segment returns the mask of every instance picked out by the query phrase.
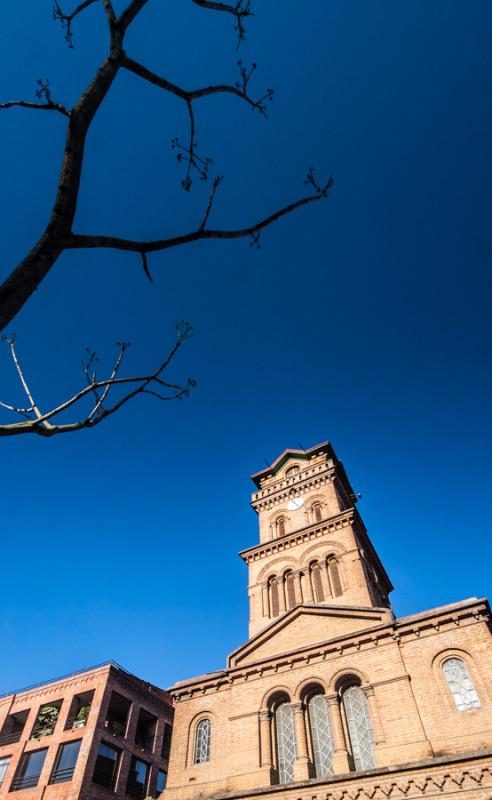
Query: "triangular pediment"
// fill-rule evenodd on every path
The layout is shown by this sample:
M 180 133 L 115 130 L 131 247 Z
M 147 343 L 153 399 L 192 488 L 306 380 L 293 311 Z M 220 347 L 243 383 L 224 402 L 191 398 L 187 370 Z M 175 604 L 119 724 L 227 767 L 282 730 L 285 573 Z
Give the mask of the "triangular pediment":
M 235 667 L 285 654 L 366 629 L 386 624 L 394 620 L 390 609 L 352 607 L 329 604 L 318 604 L 316 605 L 299 605 L 284 614 L 253 637 L 229 656 L 229 667 Z

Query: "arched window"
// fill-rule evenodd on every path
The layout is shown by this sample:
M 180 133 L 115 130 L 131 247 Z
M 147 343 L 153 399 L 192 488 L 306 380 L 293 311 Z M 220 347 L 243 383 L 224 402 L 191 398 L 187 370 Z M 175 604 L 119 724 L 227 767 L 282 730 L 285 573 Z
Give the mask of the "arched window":
M 339 567 L 337 562 L 335 558 L 330 558 L 328 561 L 328 567 L 332 591 L 333 596 L 337 597 L 343 594 L 343 591 L 340 576 Z
M 298 465 L 293 465 L 286 470 L 285 476 L 289 478 L 300 472 L 300 466 Z
M 462 659 L 454 657 L 446 660 L 442 666 L 443 672 L 457 708 L 459 711 L 477 708 L 481 705 L 466 664 Z
M 324 590 L 322 581 L 321 570 L 320 565 L 316 563 L 311 566 L 311 571 L 313 590 L 315 602 L 323 602 L 325 598 L 324 594 Z
M 283 701 L 275 708 L 275 735 L 277 751 L 278 777 L 280 785 L 292 782 L 294 778 L 294 767 L 296 756 L 296 745 L 293 714 L 289 701 Z
M 286 594 L 287 608 L 289 609 L 293 608 L 296 604 L 296 599 L 295 586 L 294 575 L 291 573 L 287 573 L 285 577 L 285 586 Z
M 275 617 L 279 615 L 279 590 L 278 583 L 276 578 L 272 578 L 270 582 L 269 588 L 270 600 L 270 616 Z
M 350 741 L 355 770 L 367 770 L 375 767 L 372 731 L 365 693 L 360 686 L 352 685 L 343 692 L 342 698 Z
M 325 696 L 320 693 L 312 696 L 309 700 L 307 705 L 314 763 L 317 778 L 329 776 L 333 774 L 332 766 L 333 740 L 330 722 L 329 711 Z
M 285 529 L 285 518 L 283 517 L 279 517 L 276 521 L 276 530 L 277 536 L 281 536 L 285 535 L 286 530 Z
M 196 729 L 195 746 L 195 752 L 194 763 L 201 763 L 208 762 L 210 758 L 211 725 L 210 719 L 203 719 L 198 724 Z
M 315 503 L 312 507 L 312 515 L 313 521 L 317 522 L 322 520 L 322 511 L 320 503 Z

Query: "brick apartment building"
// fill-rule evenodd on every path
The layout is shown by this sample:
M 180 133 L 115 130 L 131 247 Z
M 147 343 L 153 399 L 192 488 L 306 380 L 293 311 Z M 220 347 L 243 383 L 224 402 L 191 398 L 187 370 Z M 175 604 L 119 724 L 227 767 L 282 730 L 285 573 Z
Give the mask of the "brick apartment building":
M 468 800 L 492 799 L 492 650 L 489 602 L 474 598 L 396 620 L 388 598 L 392 586 L 355 507 L 356 499 L 346 473 L 327 441 L 306 451 L 287 450 L 268 468 L 254 475 L 253 507 L 259 517 L 259 544 L 240 553 L 249 570 L 250 639 L 229 656 L 225 669 L 177 683 L 171 689 L 175 710 L 166 800 L 404 800 L 462 796 Z
M 20 796 L 24 800 L 106 800 L 110 797 L 138 800 L 148 796 L 158 797 L 166 782 L 173 711 L 170 695 L 161 689 L 139 679 L 112 662 L 0 697 L 0 798 Z

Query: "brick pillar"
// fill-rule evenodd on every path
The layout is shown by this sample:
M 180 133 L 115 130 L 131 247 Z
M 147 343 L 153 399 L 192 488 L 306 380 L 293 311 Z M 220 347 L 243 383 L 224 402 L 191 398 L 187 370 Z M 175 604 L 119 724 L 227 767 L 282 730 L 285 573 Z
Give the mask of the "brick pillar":
M 269 606 L 268 585 L 263 583 L 262 588 L 262 604 L 263 602 L 262 615 L 264 617 L 269 617 Z
M 294 767 L 294 779 L 297 781 L 309 779 L 309 762 L 305 722 L 304 709 L 301 703 L 291 704 L 294 715 L 296 741 L 296 759 Z
M 368 687 L 364 689 L 367 700 L 369 714 L 371 721 L 374 738 L 374 742 L 376 745 L 385 741 L 385 736 L 375 696 L 374 687 Z
M 303 596 L 306 603 L 311 604 L 313 603 L 313 595 L 309 570 L 306 570 L 302 575 Z
M 325 591 L 325 595 L 326 599 L 330 599 L 332 597 L 331 586 L 329 578 L 328 570 L 328 566 L 326 561 L 322 561 L 321 564 L 322 574 Z
M 348 754 L 343 726 L 339 699 L 337 696 L 327 697 L 329 709 L 334 748 L 332 765 L 334 774 L 342 774 L 350 772 Z

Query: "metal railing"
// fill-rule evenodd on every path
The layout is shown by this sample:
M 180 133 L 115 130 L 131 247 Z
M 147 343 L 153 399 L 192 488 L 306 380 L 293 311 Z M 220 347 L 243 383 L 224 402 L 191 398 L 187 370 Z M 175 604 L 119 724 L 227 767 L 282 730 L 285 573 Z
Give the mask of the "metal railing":
M 21 777 L 14 780 L 11 787 L 11 791 L 15 791 L 27 788 L 32 788 L 36 786 L 39 780 L 40 774 L 32 776 Z
M 105 720 L 105 727 L 113 734 L 119 736 L 125 736 L 126 729 L 126 725 L 116 720 L 110 718 Z
M 146 788 L 144 784 L 128 783 L 126 790 L 126 794 L 135 800 L 142 800 L 146 795 Z
M 51 725 L 45 726 L 35 726 L 32 731 L 30 739 L 34 739 L 41 738 L 45 736 L 53 734 L 55 728 L 55 724 Z
M 77 715 L 73 715 L 67 718 L 65 726 L 65 730 L 69 730 L 72 729 L 85 727 L 87 723 L 87 718 L 83 719 L 78 719 Z
M 75 766 L 69 768 L 63 769 L 58 769 L 54 771 L 52 775 L 50 780 L 50 784 L 55 784 L 60 783 L 71 780 L 75 770 Z
M 116 774 L 109 774 L 104 770 L 98 770 L 96 766 L 96 768 L 93 775 L 92 782 L 107 789 L 114 790 L 116 783 Z
M 0 736 L 0 746 L 8 744 L 12 744 L 18 742 L 22 736 L 23 728 L 19 730 L 12 733 Z

